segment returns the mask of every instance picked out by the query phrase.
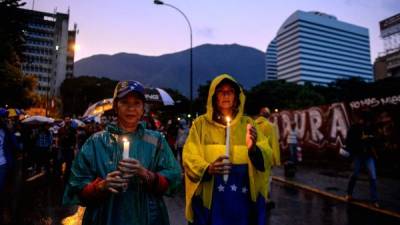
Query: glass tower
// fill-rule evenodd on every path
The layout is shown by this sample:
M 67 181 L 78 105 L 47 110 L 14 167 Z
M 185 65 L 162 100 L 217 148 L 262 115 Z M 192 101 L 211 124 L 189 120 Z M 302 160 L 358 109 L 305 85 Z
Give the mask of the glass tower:
M 370 57 L 370 49 L 368 29 L 340 21 L 334 16 L 318 12 L 312 12 L 296 11 L 284 22 L 277 33 L 276 39 L 277 49 L 277 79 L 283 79 L 289 82 L 294 82 L 300 84 L 307 82 L 320 85 L 325 85 L 338 79 L 344 79 L 354 77 L 359 77 L 366 81 L 373 81 L 372 67 Z

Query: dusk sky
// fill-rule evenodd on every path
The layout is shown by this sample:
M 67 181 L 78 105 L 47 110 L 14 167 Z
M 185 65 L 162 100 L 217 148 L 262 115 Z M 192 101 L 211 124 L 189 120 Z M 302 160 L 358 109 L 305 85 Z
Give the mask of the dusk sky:
M 379 36 L 379 21 L 396 14 L 400 12 L 400 0 L 253 0 L 169 0 L 164 2 L 172 4 L 184 12 L 190 20 L 193 30 L 193 45 L 198 46 L 206 43 L 217 44 L 230 44 L 234 43 L 255 48 L 265 52 L 268 44 L 275 36 L 282 23 L 296 10 L 311 11 L 318 11 L 336 16 L 338 20 L 368 28 L 370 36 L 371 52 L 371 61 L 373 62 L 379 52 L 383 52 L 383 42 Z M 79 32 L 77 39 L 80 49 L 75 56 L 75 61 L 96 54 L 114 54 L 120 52 L 134 53 L 155 56 L 184 50 L 190 47 L 188 26 L 182 15 L 172 8 L 165 6 L 155 5 L 152 0 L 36 0 L 34 10 L 52 12 L 57 8 L 57 12 L 66 13 L 70 7 L 70 30 L 76 22 Z M 32 0 L 28 0 L 25 8 L 32 9 Z

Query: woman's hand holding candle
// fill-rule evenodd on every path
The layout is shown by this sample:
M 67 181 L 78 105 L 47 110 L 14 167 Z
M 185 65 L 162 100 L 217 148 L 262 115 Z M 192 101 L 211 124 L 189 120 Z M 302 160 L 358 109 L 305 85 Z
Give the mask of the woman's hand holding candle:
M 231 164 L 228 159 L 229 159 L 228 156 L 224 155 L 222 155 L 209 165 L 208 169 L 208 173 L 211 175 L 224 174 L 229 174 L 229 172 L 231 168 Z
M 101 190 L 105 191 L 109 191 L 113 193 L 119 193 L 121 189 L 122 188 L 127 185 L 128 182 L 127 179 L 122 178 L 122 174 L 121 172 L 117 170 L 118 171 L 114 171 L 107 174 L 106 178 L 99 183 L 98 186 Z
M 144 167 L 141 164 L 138 160 L 129 158 L 128 159 L 124 159 L 119 162 L 119 165 L 118 169 L 124 174 L 124 178 L 126 179 L 130 179 L 134 176 L 138 176 L 141 180 L 146 182 L 148 183 L 152 182 L 155 178 L 155 174 Z

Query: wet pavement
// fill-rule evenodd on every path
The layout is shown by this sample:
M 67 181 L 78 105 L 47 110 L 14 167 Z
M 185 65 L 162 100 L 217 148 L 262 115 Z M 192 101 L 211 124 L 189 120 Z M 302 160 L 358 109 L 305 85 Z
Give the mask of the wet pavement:
M 400 219 L 379 213 L 360 207 L 347 204 L 347 203 L 322 196 L 313 192 L 306 191 L 280 182 L 272 182 L 272 199 L 276 204 L 275 208 L 269 211 L 268 215 L 268 219 L 266 224 L 271 225 L 353 225 L 396 225 L 400 224 Z M 170 216 L 171 225 L 186 225 L 183 209 L 184 205 L 184 197 L 182 192 L 178 196 L 172 199 L 166 199 L 167 204 Z
M 274 181 L 272 185 L 272 199 L 276 204 L 276 208 L 270 211 L 267 224 L 276 225 L 310 224 L 321 225 L 329 224 L 330 225 L 356 225 L 360 224 L 371 225 L 379 224 L 383 225 L 396 224 L 400 224 L 400 219 L 361 207 L 328 197 L 283 183 Z M 78 208 L 76 207 L 65 207 L 61 205 L 61 201 L 63 190 L 63 183 L 62 179 L 53 176 L 41 175 L 30 181 L 21 173 L 16 173 L 13 182 L 8 188 L 6 198 L 1 200 L 0 220 L 0 224 L 36 225 L 37 224 L 80 224 L 80 219 L 82 215 L 82 210 L 74 215 Z M 182 225 L 187 224 L 184 218 L 184 193 L 180 192 L 173 198 L 165 198 L 168 208 L 172 225 Z M 275 176 L 279 174 L 275 170 Z
M 276 225 L 308 225 L 312 224 L 319 225 L 385 225 L 400 224 L 400 219 L 371 211 L 371 210 L 356 206 L 350 205 L 344 202 L 325 197 L 315 193 L 296 188 L 277 182 L 273 182 L 272 191 L 272 199 L 276 204 L 276 208 L 272 210 L 269 216 L 269 220 L 267 224 Z
M 318 190 L 318 192 L 325 192 L 338 198 L 343 198 L 346 194 L 348 180 L 351 174 L 351 167 L 343 169 L 332 168 L 328 166 L 323 168 L 322 167 L 310 166 L 299 164 L 297 167 L 296 175 L 291 178 L 286 178 L 284 175 L 284 171 L 282 167 L 276 167 L 273 171 L 273 175 L 288 182 L 294 182 Z M 400 216 L 400 180 L 398 179 L 382 176 L 378 173 L 377 185 L 378 197 L 378 201 L 381 209 L 394 213 Z M 370 204 L 369 180 L 366 173 L 361 173 L 354 190 L 353 197 L 357 202 L 361 202 L 366 204 Z

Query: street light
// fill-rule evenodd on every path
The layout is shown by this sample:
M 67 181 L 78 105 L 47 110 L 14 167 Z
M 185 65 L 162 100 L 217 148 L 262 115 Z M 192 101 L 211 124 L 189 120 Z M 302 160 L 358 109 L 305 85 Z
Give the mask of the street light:
M 172 5 L 159 0 L 154 0 L 154 4 L 159 5 L 163 5 L 168 6 L 178 11 L 185 19 L 189 27 L 190 33 L 190 114 L 192 113 L 192 109 L 193 93 L 193 53 L 192 51 L 193 47 L 192 28 L 189 20 L 185 14 L 179 9 L 176 7 Z

